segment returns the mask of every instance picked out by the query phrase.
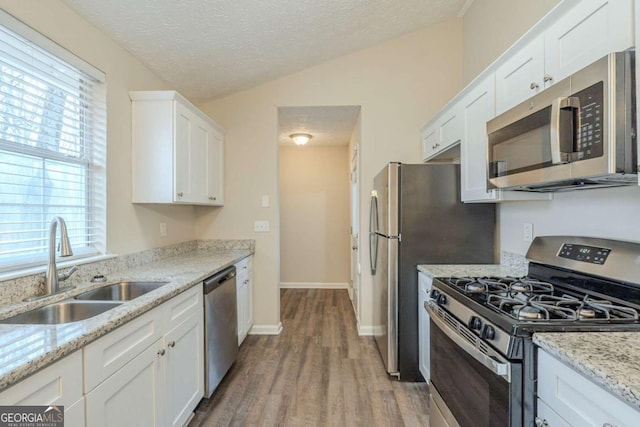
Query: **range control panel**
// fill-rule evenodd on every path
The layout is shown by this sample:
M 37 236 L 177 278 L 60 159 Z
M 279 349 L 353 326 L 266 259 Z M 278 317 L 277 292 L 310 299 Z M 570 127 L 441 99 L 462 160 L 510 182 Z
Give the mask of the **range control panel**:
M 611 251 L 610 249 L 576 244 L 564 243 L 560 249 L 558 256 L 560 257 L 593 264 L 603 265 Z

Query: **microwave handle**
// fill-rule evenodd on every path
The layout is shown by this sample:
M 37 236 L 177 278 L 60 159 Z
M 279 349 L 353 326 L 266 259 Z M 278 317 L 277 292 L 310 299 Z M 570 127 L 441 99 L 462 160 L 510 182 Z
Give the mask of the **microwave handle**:
M 561 151 L 560 130 L 561 132 L 560 114 L 561 110 L 565 109 L 580 110 L 580 97 L 564 97 L 562 98 L 558 98 L 552 103 L 550 126 L 551 126 L 550 135 L 551 161 L 553 165 L 569 163 L 571 161 L 576 160 L 576 156 L 583 153 L 565 152 Z M 571 132 L 575 135 L 581 128 L 581 119 L 580 114 L 577 114 L 577 122 Z

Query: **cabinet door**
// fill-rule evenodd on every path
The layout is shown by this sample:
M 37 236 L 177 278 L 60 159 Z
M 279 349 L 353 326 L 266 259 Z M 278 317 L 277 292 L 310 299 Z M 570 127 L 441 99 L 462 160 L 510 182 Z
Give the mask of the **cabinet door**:
M 435 124 L 423 130 L 422 135 L 422 157 L 423 161 L 425 161 L 436 153 L 440 142 L 439 135 L 439 130 Z
M 544 85 L 544 73 L 545 69 L 544 58 L 544 36 L 539 36 L 528 45 L 516 53 L 496 69 L 495 78 L 496 92 L 496 115 L 500 114 L 512 107 L 526 100 L 543 89 Z
M 545 33 L 545 66 L 547 74 L 557 81 L 564 78 L 606 55 L 611 52 L 626 50 L 634 45 L 633 18 L 633 0 L 583 0 L 550 27 Z
M 85 396 L 87 426 L 111 427 L 116 426 L 137 426 L 144 427 L 161 426 L 165 424 L 162 414 L 164 405 L 162 401 L 163 389 L 162 373 L 163 365 L 162 360 L 164 356 L 158 353 L 164 351 L 162 340 L 158 340 L 93 390 Z
M 166 334 L 164 340 L 166 352 L 165 356 L 166 370 L 165 376 L 166 380 L 166 397 L 165 401 L 167 413 L 167 419 L 171 426 L 183 426 L 204 394 L 204 381 L 203 316 L 201 311 L 194 314 Z
M 554 411 L 541 399 L 537 399 L 537 406 L 536 419 L 537 425 L 543 426 L 558 427 L 573 427 L 568 423 Z
M 596 384 L 546 352 L 538 349 L 538 397 L 571 426 L 599 426 L 608 425 L 623 427 L 637 426 L 640 419 L 640 412 L 636 410 Z M 546 415 L 538 411 L 538 416 Z
M 486 122 L 495 116 L 495 89 L 493 75 L 478 84 L 462 101 L 463 129 L 463 136 L 461 144 L 461 197 L 463 202 L 495 200 L 496 196 L 496 190 L 487 191 L 487 131 Z
M 454 144 L 459 142 L 462 136 L 461 115 L 459 104 L 455 104 L 446 111 L 443 114 L 440 120 L 438 120 L 438 124 L 440 135 L 440 142 L 436 144 L 437 152 L 447 149 Z
M 192 203 L 194 200 L 191 175 L 192 175 L 192 155 L 191 148 L 192 134 L 194 126 L 194 116 L 188 109 L 179 102 L 174 101 L 175 115 L 175 121 L 174 154 L 174 202 L 181 203 Z
M 213 142 L 210 127 L 202 119 L 195 117 L 192 131 L 192 135 L 189 146 L 190 158 L 190 184 L 192 191 L 191 202 L 201 204 L 208 204 L 212 201 L 209 200 L 209 179 L 210 157 L 213 150 Z
M 85 426 L 85 402 L 84 397 L 75 403 L 69 406 L 65 406 L 64 410 L 65 424 L 66 426 L 80 427 Z
M 244 340 L 247 334 L 246 325 L 246 290 L 245 292 L 246 286 L 245 280 L 240 279 L 236 280 L 237 302 L 237 312 L 238 334 L 238 345 L 240 346 Z
M 224 203 L 224 190 L 223 186 L 224 170 L 224 138 L 222 134 L 212 129 L 210 137 L 207 158 L 207 204 L 222 206 Z
M 419 322 L 419 369 L 427 383 L 430 378 L 430 343 L 429 338 L 430 332 L 429 315 L 424 307 L 424 303 L 428 300 L 428 296 L 430 291 L 432 279 L 420 271 L 418 274 L 419 290 L 418 306 Z

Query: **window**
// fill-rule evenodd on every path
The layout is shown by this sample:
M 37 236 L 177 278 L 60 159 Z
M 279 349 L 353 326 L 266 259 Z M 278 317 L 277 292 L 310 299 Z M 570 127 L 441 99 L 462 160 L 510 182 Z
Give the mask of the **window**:
M 48 252 L 49 223 L 58 215 L 65 219 L 75 257 L 80 257 L 105 253 L 105 174 L 106 152 L 105 132 L 106 116 L 104 74 L 0 10 L 0 272 L 16 270 L 45 263 Z

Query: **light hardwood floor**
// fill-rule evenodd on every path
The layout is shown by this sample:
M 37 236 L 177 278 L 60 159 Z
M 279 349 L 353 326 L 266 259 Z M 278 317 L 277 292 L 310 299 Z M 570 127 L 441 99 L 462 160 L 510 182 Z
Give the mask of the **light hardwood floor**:
M 281 319 L 284 329 L 280 336 L 248 336 L 241 347 L 239 357 L 210 399 L 201 402 L 189 427 L 235 426 L 428 426 L 428 388 L 426 384 L 398 382 L 387 375 L 372 337 L 358 337 L 352 306 L 346 290 L 309 290 L 287 289 L 281 291 Z

